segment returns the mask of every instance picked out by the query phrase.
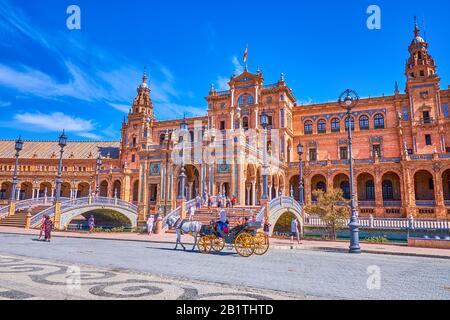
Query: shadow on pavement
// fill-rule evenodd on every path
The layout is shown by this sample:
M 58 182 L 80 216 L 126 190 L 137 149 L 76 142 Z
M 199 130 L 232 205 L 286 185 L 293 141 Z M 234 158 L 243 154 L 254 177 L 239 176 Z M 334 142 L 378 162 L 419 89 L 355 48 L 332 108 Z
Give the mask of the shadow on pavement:
M 193 254 L 204 255 L 197 250 L 192 251 L 189 249 L 186 250 L 186 251 L 178 249 L 179 250 L 175 250 L 172 248 L 162 248 L 146 247 L 146 249 L 158 250 L 162 251 L 177 252 L 181 252 Z M 212 252 L 208 254 L 210 255 L 223 256 L 232 256 L 237 255 L 236 253 L 232 252 Z

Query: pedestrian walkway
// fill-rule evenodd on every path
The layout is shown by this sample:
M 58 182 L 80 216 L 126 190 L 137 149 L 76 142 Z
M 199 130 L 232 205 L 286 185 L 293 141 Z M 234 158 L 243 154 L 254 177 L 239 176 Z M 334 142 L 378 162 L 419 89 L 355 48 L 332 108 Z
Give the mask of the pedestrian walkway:
M 53 232 L 51 237 L 58 237 L 105 240 L 137 241 L 142 242 L 165 243 L 176 243 L 176 235 L 171 233 L 148 236 L 147 234 L 127 233 L 99 233 L 89 234 L 86 232 Z M 395 244 L 377 244 L 361 243 L 361 248 L 364 253 L 378 254 L 397 255 L 413 256 L 450 259 L 450 250 L 440 249 L 418 248 L 408 247 L 407 245 Z M 321 241 L 303 240 L 300 245 L 295 244 L 293 246 L 289 240 L 271 238 L 269 247 L 273 250 L 309 250 L 335 252 L 348 252 L 349 243 L 344 241 Z M 0 234 L 8 234 L 29 235 L 38 237 L 40 230 L 28 230 L 20 228 L 6 227 L 0 227 Z M 193 238 L 189 236 L 184 236 L 185 240 L 185 244 L 193 245 Z

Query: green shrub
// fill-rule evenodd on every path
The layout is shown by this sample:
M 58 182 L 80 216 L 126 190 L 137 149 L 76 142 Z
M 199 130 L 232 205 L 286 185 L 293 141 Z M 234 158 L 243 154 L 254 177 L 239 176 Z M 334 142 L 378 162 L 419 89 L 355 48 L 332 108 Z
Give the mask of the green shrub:
M 369 243 L 388 243 L 389 241 L 386 237 L 382 236 L 378 236 L 380 237 L 375 237 L 367 238 L 365 241 Z

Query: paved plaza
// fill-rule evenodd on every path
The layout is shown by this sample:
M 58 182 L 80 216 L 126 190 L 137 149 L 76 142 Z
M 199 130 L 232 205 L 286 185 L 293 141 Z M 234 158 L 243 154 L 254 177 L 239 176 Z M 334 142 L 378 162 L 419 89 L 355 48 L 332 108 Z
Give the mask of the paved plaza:
M 88 239 L 56 238 L 50 243 L 39 242 L 31 235 L 9 235 L 1 234 L 0 239 L 0 297 L 22 299 L 124 299 L 128 298 L 157 299 L 291 299 L 450 299 L 450 260 L 429 258 L 366 254 L 352 255 L 343 253 L 302 250 L 270 250 L 266 256 L 243 259 L 229 249 L 220 254 L 201 255 L 196 252 L 173 251 L 173 244 Z M 77 270 L 81 272 L 79 278 L 80 288 L 67 288 L 67 281 L 72 279 Z M 370 280 L 374 270 L 380 273 L 375 284 Z

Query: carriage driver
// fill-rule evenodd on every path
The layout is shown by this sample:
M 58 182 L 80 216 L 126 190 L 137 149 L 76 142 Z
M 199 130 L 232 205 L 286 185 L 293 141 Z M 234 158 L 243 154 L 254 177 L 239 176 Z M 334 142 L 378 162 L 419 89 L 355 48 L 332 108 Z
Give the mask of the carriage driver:
M 226 211 L 224 208 L 222 208 L 219 213 L 219 221 L 217 222 L 218 228 L 226 234 L 228 233 L 228 223 Z

